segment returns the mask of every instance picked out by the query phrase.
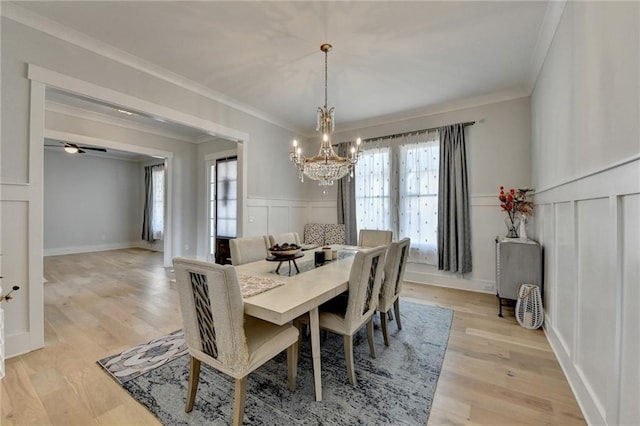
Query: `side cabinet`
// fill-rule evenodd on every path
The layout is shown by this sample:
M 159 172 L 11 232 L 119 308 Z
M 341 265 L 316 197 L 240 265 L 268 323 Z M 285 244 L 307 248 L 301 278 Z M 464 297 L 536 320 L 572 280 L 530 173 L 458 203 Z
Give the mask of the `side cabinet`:
M 516 300 L 518 288 L 520 284 L 533 284 L 539 286 L 541 294 L 543 293 L 542 272 L 542 249 L 539 243 L 533 240 L 501 237 L 496 237 L 496 278 L 497 296 L 499 300 L 499 316 L 502 317 L 502 307 L 506 306 L 505 302 Z

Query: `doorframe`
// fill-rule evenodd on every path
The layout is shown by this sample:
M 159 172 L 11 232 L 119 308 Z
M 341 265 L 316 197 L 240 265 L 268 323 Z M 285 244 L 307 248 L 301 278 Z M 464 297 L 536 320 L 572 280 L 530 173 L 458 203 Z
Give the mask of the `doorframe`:
M 214 261 L 216 259 L 210 259 L 210 235 L 211 231 L 210 226 L 210 220 L 211 212 L 210 206 L 211 202 L 210 197 L 209 186 L 211 178 L 211 166 L 216 164 L 216 161 L 221 158 L 232 157 L 237 157 L 239 162 L 239 153 L 237 149 L 235 150 L 226 150 L 205 155 L 204 159 L 206 168 L 205 179 L 206 179 L 204 196 L 207 201 L 204 209 L 205 211 L 207 234 L 207 245 L 206 256 L 210 261 Z M 237 216 L 236 235 L 239 236 L 239 227 L 241 220 L 241 216 Z M 239 199 L 237 203 L 238 209 L 241 203 Z M 240 173 L 238 173 L 238 184 L 239 182 L 239 177 Z
M 239 175 L 243 177 L 238 184 L 238 196 L 243 202 L 238 203 L 239 233 L 242 230 L 246 208 L 248 143 L 250 139 L 250 134 L 190 114 L 119 92 L 38 66 L 28 63 L 27 77 L 30 82 L 29 129 L 29 213 L 28 222 L 29 236 L 28 241 L 29 323 L 29 329 L 16 340 L 12 352 L 16 354 L 28 352 L 44 346 L 44 317 L 43 258 L 44 244 L 43 231 L 44 141 L 45 135 L 56 135 L 55 131 L 45 131 L 46 88 L 50 87 L 111 104 L 146 113 L 159 118 L 194 128 L 214 136 L 237 142 Z M 98 140 L 103 146 L 127 150 L 136 149 L 148 152 L 161 152 L 169 163 L 170 169 L 174 152 L 157 150 L 106 140 Z M 165 240 L 164 262 L 166 267 L 171 265 L 170 259 L 175 251 L 172 232 L 173 226 L 167 236 L 171 242 Z M 90 138 L 95 145 L 97 139 L 79 135 L 70 135 L 87 143 Z M 174 212 L 167 209 L 167 223 L 172 224 Z M 173 183 L 171 178 L 167 186 L 167 191 L 173 193 Z M 168 202 L 173 205 L 169 196 Z

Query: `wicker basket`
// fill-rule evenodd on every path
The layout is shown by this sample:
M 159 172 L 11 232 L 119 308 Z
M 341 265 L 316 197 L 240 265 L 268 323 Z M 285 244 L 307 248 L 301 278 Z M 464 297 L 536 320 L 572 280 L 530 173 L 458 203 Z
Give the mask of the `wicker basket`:
M 518 288 L 518 296 L 515 311 L 515 316 L 519 324 L 523 327 L 529 329 L 537 329 L 543 324 L 544 316 L 540 289 L 537 285 L 529 284 L 521 284 Z

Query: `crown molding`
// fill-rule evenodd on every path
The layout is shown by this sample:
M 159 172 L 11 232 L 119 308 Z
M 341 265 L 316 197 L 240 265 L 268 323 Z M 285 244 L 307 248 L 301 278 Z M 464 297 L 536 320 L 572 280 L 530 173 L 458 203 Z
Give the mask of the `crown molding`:
M 122 119 L 76 107 L 51 101 L 46 101 L 45 105 L 46 111 L 48 111 L 101 123 L 129 129 L 155 135 L 171 138 L 190 143 L 199 143 L 198 139 L 188 137 L 178 132 L 172 132 L 169 130 L 162 130 L 155 126 L 138 123 L 122 118 Z M 211 135 L 206 138 L 214 138 Z
M 538 76 L 541 71 L 551 45 L 565 8 L 567 0 L 554 0 L 548 2 L 543 20 L 534 49 L 531 62 L 529 68 L 529 72 L 525 84 L 525 89 L 531 94 L 535 86 Z
M 300 129 L 265 112 L 240 102 L 226 95 L 188 79 L 178 74 L 114 47 L 63 25 L 31 12 L 13 3 L 3 1 L 0 10 L 2 16 L 38 31 L 85 49 L 102 56 L 175 85 L 189 91 L 219 103 L 290 131 L 300 133 Z

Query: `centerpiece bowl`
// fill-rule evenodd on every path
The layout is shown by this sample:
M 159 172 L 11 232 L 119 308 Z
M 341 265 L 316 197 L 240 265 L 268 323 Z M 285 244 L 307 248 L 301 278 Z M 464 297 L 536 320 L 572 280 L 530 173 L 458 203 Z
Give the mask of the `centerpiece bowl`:
M 277 244 L 273 246 L 269 249 L 270 254 L 275 257 L 287 257 L 295 255 L 301 251 L 301 247 L 296 244 L 291 244 L 285 243 L 281 245 Z

